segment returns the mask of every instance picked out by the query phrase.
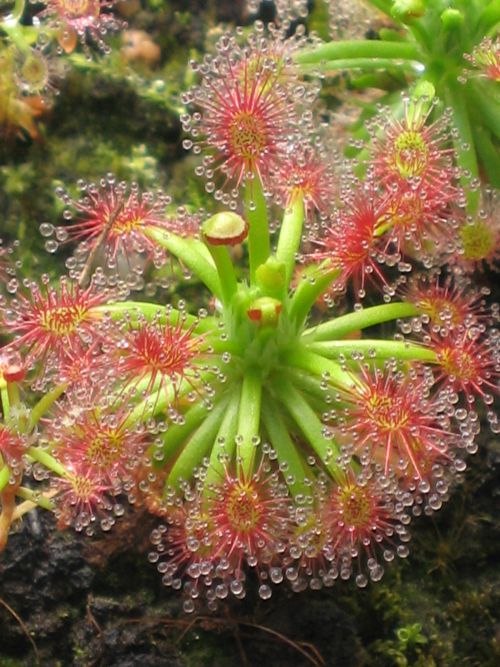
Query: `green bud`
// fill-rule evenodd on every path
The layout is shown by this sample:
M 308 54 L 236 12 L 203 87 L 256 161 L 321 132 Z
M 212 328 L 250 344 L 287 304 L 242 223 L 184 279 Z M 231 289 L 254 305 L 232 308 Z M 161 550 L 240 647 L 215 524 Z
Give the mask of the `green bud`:
M 442 12 L 441 17 L 440 17 L 444 28 L 449 30 L 454 29 L 458 27 L 464 23 L 464 16 L 460 10 L 456 9 L 449 8 Z
M 274 257 L 269 257 L 267 261 L 256 269 L 256 281 L 262 292 L 272 295 L 276 295 L 280 294 L 285 286 L 285 264 L 279 261 Z

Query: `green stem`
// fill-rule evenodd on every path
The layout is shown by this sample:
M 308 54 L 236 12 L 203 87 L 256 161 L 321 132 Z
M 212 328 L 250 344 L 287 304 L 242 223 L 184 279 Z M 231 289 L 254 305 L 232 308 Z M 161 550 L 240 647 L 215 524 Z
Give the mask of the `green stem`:
M 215 264 L 219 278 L 221 289 L 222 302 L 227 306 L 231 303 L 233 297 L 238 288 L 235 270 L 227 247 L 220 245 L 216 245 L 208 244 L 208 248 Z
M 62 384 L 58 385 L 42 397 L 32 409 L 31 411 L 28 429 L 32 431 L 38 423 L 39 421 L 50 408 L 55 401 L 62 395 L 67 388 L 68 384 L 63 382 Z
M 304 332 L 302 338 L 306 343 L 332 339 L 340 339 L 356 331 L 400 318 L 413 317 L 421 314 L 419 310 L 414 304 L 407 302 L 395 302 L 393 303 L 380 305 L 367 308 L 341 316 L 329 321 L 308 329 Z
M 175 387 L 173 384 L 166 387 L 161 383 L 159 389 L 151 393 L 133 409 L 124 422 L 124 428 L 128 429 L 133 427 L 139 422 L 156 415 L 163 411 L 176 400 L 188 392 L 191 387 L 187 382 L 181 381 L 180 386 Z
M 299 329 L 303 326 L 311 309 L 319 298 L 328 288 L 331 284 L 340 274 L 341 270 L 337 268 L 327 269 L 320 267 L 315 267 L 315 273 L 304 276 L 300 278 L 300 282 L 290 300 L 289 309 L 289 318 L 295 325 Z
M 216 336 L 218 337 L 212 336 L 203 338 L 203 344 L 200 348 L 200 353 L 202 354 L 208 351 L 209 354 L 221 354 L 228 352 L 233 356 L 240 356 L 241 352 L 241 346 L 238 341 L 229 339 L 227 340 L 221 340 L 220 335 Z
M 495 188 L 500 189 L 500 158 L 497 146 L 495 146 L 489 133 L 480 123 L 476 122 L 471 125 L 478 154 L 483 168 L 490 182 Z
M 19 386 L 16 381 L 7 383 L 7 388 L 10 406 L 12 409 L 12 406 L 18 406 L 20 403 L 20 397 Z
M 60 477 L 67 478 L 69 473 L 62 464 L 53 457 L 46 451 L 38 447 L 33 446 L 27 450 L 27 454 L 31 459 L 40 463 L 46 468 L 50 470 Z
M 431 363 L 436 362 L 436 353 L 432 350 L 417 344 L 413 344 L 406 342 L 389 340 L 367 339 L 360 340 L 336 341 L 320 342 L 309 345 L 308 348 L 311 352 L 322 355 L 330 359 L 335 359 L 342 355 L 348 358 L 352 358 L 352 354 L 361 352 L 366 355 L 368 360 L 373 359 L 383 359 L 414 360 L 426 361 Z
M 8 35 L 9 39 L 21 52 L 25 53 L 29 52 L 31 48 L 30 44 L 26 38 L 26 33 L 28 32 L 25 27 L 21 26 L 18 24 L 9 24 L 5 21 L 0 23 L 0 27 L 2 31 Z M 16 7 L 14 7 L 13 16 L 16 16 Z M 16 17 L 20 18 L 20 14 Z
M 163 411 L 168 407 L 174 405 L 177 401 L 188 393 L 193 390 L 192 384 L 186 380 L 182 379 L 177 386 L 174 383 L 166 387 L 160 383 L 159 389 L 154 391 L 135 407 L 124 422 L 124 428 L 133 428 L 138 422 L 143 421 L 150 417 L 154 417 Z M 204 372 L 200 372 L 197 378 L 197 382 L 201 384 L 214 378 L 214 370 L 208 370 Z
M 321 378 L 305 371 L 295 368 L 286 370 L 293 384 L 300 392 L 316 412 L 318 414 L 322 414 L 331 410 L 334 404 L 332 400 L 335 399 L 336 389 Z
M 10 468 L 6 465 L 2 465 L 4 466 L 0 468 L 0 493 L 4 489 L 9 482 L 10 478 Z
M 303 397 L 290 383 L 283 382 L 281 383 L 276 383 L 275 389 L 277 396 L 295 422 L 310 445 L 328 469 L 334 478 L 341 474 L 341 468 L 335 463 L 335 459 L 339 456 L 340 450 L 334 441 L 325 438 L 323 425 L 314 411 Z
M 8 386 L 6 382 L 2 379 L 0 387 L 0 397 L 2 405 L 2 411 L 5 422 L 9 418 L 10 412 L 10 402 L 9 397 Z
M 478 189 L 475 190 L 469 187 L 470 181 L 478 178 L 479 172 L 469 117 L 463 94 L 458 83 L 449 76 L 447 88 L 445 90 L 445 100 L 452 112 L 453 123 L 458 132 L 458 136 L 453 136 L 454 147 L 457 155 L 457 163 L 464 172 L 460 179 L 466 193 L 468 203 L 469 213 L 476 213 L 479 204 L 480 194 Z
M 433 40 L 437 39 L 435 34 L 430 34 L 426 30 L 421 20 L 416 19 L 410 20 L 405 21 L 405 27 L 419 44 L 419 45 L 424 47 L 428 52 L 433 52 Z
M 15 0 L 14 7 L 12 13 L 13 17 L 17 20 L 19 20 L 22 16 L 23 15 L 26 3 L 26 0 Z
M 296 258 L 296 255 L 300 247 L 304 218 L 304 205 L 302 196 L 295 196 L 285 211 L 282 224 L 280 231 L 276 253 L 276 258 L 285 264 L 285 282 L 288 287 L 293 276 Z
M 178 489 L 180 480 L 188 481 L 192 479 L 194 470 L 196 466 L 200 465 L 203 459 L 210 451 L 221 425 L 227 406 L 229 397 L 227 395 L 219 401 L 205 417 L 198 429 L 194 432 L 182 450 L 171 470 L 167 478 L 165 485 L 165 490 L 172 488 Z
M 153 374 L 149 372 L 137 382 L 137 379 L 132 379 L 122 385 L 114 392 L 110 396 L 113 400 L 113 404 L 115 405 L 123 403 L 124 396 L 128 401 L 133 402 L 146 395 L 150 396 L 154 394 L 158 395 L 161 388 L 166 386 L 163 384 L 165 380 L 161 375 L 157 375 L 153 380 Z
M 217 321 L 212 317 L 206 317 L 202 319 L 180 310 L 162 305 L 145 302 L 123 301 L 125 302 L 110 303 L 92 308 L 91 312 L 104 314 L 108 314 L 114 320 L 119 320 L 126 316 L 130 319 L 132 323 L 136 323 L 138 319 L 144 318 L 148 321 L 153 321 L 157 318 L 160 323 L 168 323 L 174 325 L 180 324 L 187 328 L 193 326 L 195 332 L 200 333 L 213 330 L 217 328 Z
M 250 479 L 253 471 L 256 448 L 255 438 L 259 436 L 260 418 L 262 395 L 262 381 L 259 373 L 251 369 L 247 369 L 243 377 L 241 396 L 238 419 L 237 437 L 238 441 L 237 455 L 238 459 L 238 468 L 245 479 Z
M 296 445 L 291 438 L 280 412 L 279 407 L 267 395 L 262 407 L 262 420 L 272 446 L 276 453 L 281 466 L 287 466 L 283 473 L 285 481 L 295 499 L 301 496 L 304 498 L 310 494 L 310 488 L 303 482 L 307 476 L 307 469 L 303 459 Z
M 200 242 L 198 242 L 193 239 L 185 239 L 171 233 L 157 229 L 151 229 L 146 232 L 149 237 L 176 257 L 216 296 L 221 299 L 221 287 L 218 275 L 212 263 L 207 259 L 205 246 Z
M 53 511 L 55 508 L 54 504 L 49 499 L 45 497 L 39 492 L 33 490 L 26 487 L 21 486 L 16 490 L 16 495 L 37 505 L 40 507 L 49 511 Z
M 230 460 L 233 456 L 236 444 L 236 437 L 238 433 L 238 423 L 240 400 L 240 392 L 235 389 L 231 396 L 220 428 L 210 455 L 210 463 L 206 475 L 204 488 L 206 492 L 210 492 L 210 486 L 219 482 L 224 479 L 224 460 Z
M 377 88 L 385 92 L 388 89 L 394 89 L 396 85 L 400 87 L 406 85 L 406 80 L 400 73 L 397 77 L 397 73 L 393 70 L 390 73 L 389 71 L 361 74 L 352 77 L 349 83 L 350 87 L 361 90 L 368 88 Z M 369 132 L 363 126 L 364 134 L 369 137 Z
M 324 379 L 328 379 L 328 381 L 339 387 L 346 389 L 351 389 L 358 381 L 356 376 L 344 370 L 341 365 L 336 362 L 302 348 L 295 348 L 286 355 L 286 362 L 290 365 L 306 371 Z
M 245 188 L 245 205 L 247 221 L 249 226 L 248 241 L 250 272 L 250 278 L 252 285 L 255 281 L 255 273 L 258 267 L 266 261 L 270 254 L 270 244 L 269 227 L 267 211 L 267 205 L 259 179 L 256 177 L 251 181 L 247 182 Z
M 479 42 L 482 37 L 488 34 L 500 21 L 500 0 L 492 0 L 483 10 L 479 16 L 475 30 Z
M 201 402 L 198 402 L 185 413 L 183 424 L 173 424 L 169 426 L 162 440 L 162 445 L 156 448 L 152 451 L 153 465 L 156 467 L 162 467 L 166 465 L 177 452 L 179 448 L 203 421 L 207 417 L 208 411 L 206 406 Z
M 477 110 L 477 115 L 481 125 L 486 126 L 498 140 L 500 138 L 500 96 L 493 97 L 492 87 L 496 84 L 492 83 L 489 85 L 476 81 L 471 81 L 467 87 L 468 97 L 468 109 Z
M 323 410 L 327 409 L 325 398 L 327 394 L 320 378 L 307 372 L 292 367 L 286 370 L 288 371 L 294 384 L 308 399 L 323 402 Z
M 381 58 L 400 59 L 420 61 L 423 58 L 421 52 L 417 45 L 406 42 L 398 42 L 378 40 L 351 40 L 347 41 L 333 41 L 310 50 L 300 52 L 295 56 L 295 60 L 299 65 L 313 63 L 317 63 L 321 69 L 329 61 L 340 59 L 363 58 Z
M 322 72 L 327 73 L 332 70 L 362 69 L 363 71 L 378 70 L 388 71 L 392 70 L 407 71 L 415 74 L 418 70 L 418 63 L 413 59 L 406 60 L 402 59 L 395 60 L 390 58 L 377 58 L 341 58 L 322 63 L 320 67 Z M 318 69 L 318 63 L 309 63 L 300 66 L 303 71 L 314 71 Z

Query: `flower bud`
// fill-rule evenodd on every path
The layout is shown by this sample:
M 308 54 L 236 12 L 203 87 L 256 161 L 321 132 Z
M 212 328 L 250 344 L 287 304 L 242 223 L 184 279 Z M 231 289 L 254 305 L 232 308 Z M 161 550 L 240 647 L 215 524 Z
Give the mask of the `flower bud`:
M 26 369 L 19 354 L 15 352 L 4 353 L 0 354 L 0 382 L 18 382 L 23 380 L 26 373 Z
M 282 309 L 282 302 L 271 297 L 260 297 L 252 302 L 247 311 L 248 318 L 262 326 L 276 326 Z
M 246 238 L 248 231 L 248 226 L 241 216 L 233 212 L 225 211 L 216 214 L 204 222 L 202 226 L 202 233 L 207 243 L 213 245 L 226 245 L 233 246 L 239 244 Z
M 455 29 L 459 27 L 463 24 L 464 20 L 464 15 L 457 9 L 449 8 L 443 11 L 440 18 L 444 28 L 447 29 Z

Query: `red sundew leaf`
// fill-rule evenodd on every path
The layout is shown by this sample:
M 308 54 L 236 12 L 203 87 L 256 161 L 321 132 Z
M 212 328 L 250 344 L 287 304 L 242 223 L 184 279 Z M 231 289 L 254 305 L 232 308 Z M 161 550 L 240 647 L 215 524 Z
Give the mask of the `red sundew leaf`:
M 440 284 L 438 275 L 434 280 L 422 274 L 410 282 L 409 286 L 399 291 L 405 300 L 415 304 L 422 313 L 429 318 L 431 328 L 435 330 L 448 331 L 455 329 L 462 330 L 473 325 L 479 325 L 484 326 L 499 317 L 487 308 L 484 298 L 490 291 L 486 289 L 478 291 L 470 288 L 465 284 L 454 284 L 450 277 Z
M 386 475 L 391 471 L 398 475 L 407 476 L 409 470 L 421 480 L 426 468 L 429 451 L 445 457 L 450 447 L 457 444 L 459 438 L 450 431 L 448 413 L 449 403 L 441 397 L 431 394 L 428 380 L 423 378 L 414 379 L 391 371 L 369 371 L 362 368 L 363 385 L 357 385 L 343 396 L 346 406 L 342 413 L 340 431 L 343 437 L 349 437 L 355 451 L 361 454 L 366 451 L 371 460 L 383 466 Z
M 104 52 L 107 48 L 103 41 L 103 36 L 107 31 L 122 28 L 125 23 L 106 11 L 114 6 L 116 0 L 44 0 L 45 7 L 36 15 L 40 19 L 45 19 L 48 26 L 56 30 L 59 45 L 67 53 L 71 53 L 76 47 L 78 38 L 87 50 L 87 34 Z
M 368 572 L 372 580 L 379 580 L 383 573 L 383 567 L 378 563 L 377 555 L 387 549 L 393 550 L 396 544 L 404 534 L 402 523 L 402 511 L 395 511 L 395 500 L 388 491 L 384 491 L 376 482 L 357 479 L 353 473 L 348 472 L 345 481 L 334 488 L 330 496 L 326 510 L 326 518 L 332 549 L 340 563 L 340 568 L 349 567 L 352 559 L 366 557 L 369 563 Z M 366 585 L 366 576 L 361 572 L 356 579 L 359 585 Z M 359 569 L 365 568 L 360 564 Z
M 183 116 L 183 127 L 194 139 L 185 141 L 185 147 L 206 153 L 201 171 L 208 178 L 207 191 L 214 192 L 218 198 L 222 198 L 222 188 L 230 187 L 228 203 L 241 183 L 258 179 L 266 188 L 270 186 L 272 178 L 289 152 L 294 139 L 299 136 L 299 107 L 303 103 L 307 86 L 299 86 L 298 72 L 286 51 L 287 47 L 264 44 L 262 37 L 256 39 L 251 49 L 241 49 L 234 39 L 234 50 L 226 47 L 233 42 L 231 38 L 223 37 L 220 51 L 208 67 L 199 67 L 203 77 L 200 85 L 195 87 L 188 96 L 188 101 L 202 112 Z M 223 183 L 216 185 L 218 175 L 222 175 Z
M 102 314 L 94 312 L 93 308 L 108 302 L 109 293 L 92 285 L 84 289 L 66 279 L 61 279 L 58 288 L 48 287 L 42 288 L 34 282 L 26 285 L 29 293 L 20 292 L 11 300 L 2 306 L 3 324 L 6 333 L 16 335 L 15 339 L 9 344 L 9 348 L 23 351 L 26 355 L 26 364 L 28 368 L 37 359 L 47 359 L 49 354 L 63 361 L 68 353 L 82 352 L 89 347 L 97 336 L 96 323 L 102 319 Z
M 442 386 L 449 388 L 464 395 L 468 404 L 473 404 L 477 398 L 481 399 L 489 406 L 493 400 L 492 392 L 499 393 L 498 380 L 500 376 L 500 340 L 497 331 L 494 330 L 484 337 L 481 333 L 466 329 L 461 331 L 452 331 L 442 335 L 438 333 L 433 334 L 429 346 L 436 352 L 438 363 L 438 370 L 436 376 L 436 382 Z
M 341 269 L 341 275 L 332 286 L 334 291 L 342 290 L 350 279 L 352 279 L 357 293 L 364 293 L 366 278 L 377 284 L 388 285 L 380 266 L 388 259 L 388 255 L 384 250 L 377 231 L 380 226 L 384 224 L 388 206 L 388 200 L 377 196 L 373 191 L 360 188 L 352 191 L 345 199 L 344 205 L 332 222 L 323 226 L 321 237 L 310 239 L 316 248 L 304 257 L 306 262 L 320 262 L 328 260 L 330 267 L 337 267 Z

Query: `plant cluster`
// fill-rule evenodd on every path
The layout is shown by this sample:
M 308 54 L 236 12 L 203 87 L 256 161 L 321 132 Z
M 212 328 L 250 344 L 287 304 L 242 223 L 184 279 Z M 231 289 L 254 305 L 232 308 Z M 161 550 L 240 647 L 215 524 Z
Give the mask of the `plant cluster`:
M 88 58 L 92 57 L 89 44 L 105 53 L 110 50 L 105 40 L 108 33 L 124 27 L 125 23 L 111 12 L 115 0 L 47 0 L 31 5 L 23 0 L 15 0 L 0 18 L 0 129 L 3 134 L 17 134 L 35 139 L 39 137 L 35 119 L 50 108 L 53 99 L 66 68 L 56 56 L 72 53 L 80 41 Z
M 497 306 L 487 305 L 488 290 L 474 288 L 469 273 L 498 260 L 498 209 L 495 192 L 463 165 L 476 157 L 471 144 L 465 150 L 454 104 L 444 110 L 436 97 L 438 80 L 421 80 L 400 98 L 395 111 L 382 106 L 366 124 L 368 136 L 355 160 L 332 150 L 331 125 L 321 121 L 320 76 L 336 58 L 377 60 L 371 43 L 319 45 L 299 29 L 291 38 L 275 27 L 256 23 L 252 32 L 224 33 L 213 52 L 193 66 L 198 82 L 183 96 L 185 147 L 199 157 L 196 172 L 222 209 L 213 216 L 175 204 L 164 192 L 145 192 L 108 174 L 96 183 L 79 183 L 80 198 L 58 189 L 64 208 L 62 224 L 43 223 L 40 230 L 51 253 L 71 242 L 76 248 L 66 262 L 67 274 L 56 281 L 18 279 L 12 249 L 0 248 L 0 269 L 7 290 L 0 298 L 0 391 L 3 421 L 0 427 L 0 547 L 5 545 L 12 522 L 38 505 L 54 513 L 60 528 L 71 526 L 87 535 L 109 530 L 131 505 L 159 516 L 150 554 L 166 586 L 184 591 L 186 612 L 194 611 L 199 600 L 211 609 L 230 594 L 240 599 L 254 583 L 263 600 L 284 580 L 295 591 L 320 588 L 351 577 L 362 587 L 382 577 L 385 563 L 408 555 L 409 525 L 413 517 L 438 511 L 465 469 L 467 454 L 476 452 L 481 414 L 498 433 L 498 419 L 492 407 L 500 370 Z M 167 305 L 146 300 L 155 276 L 176 262 L 205 288 L 206 307 L 192 314 L 182 302 Z M 377 42 L 387 63 L 375 62 L 377 69 L 419 59 L 419 47 L 398 40 Z M 478 61 L 484 40 L 470 55 Z

